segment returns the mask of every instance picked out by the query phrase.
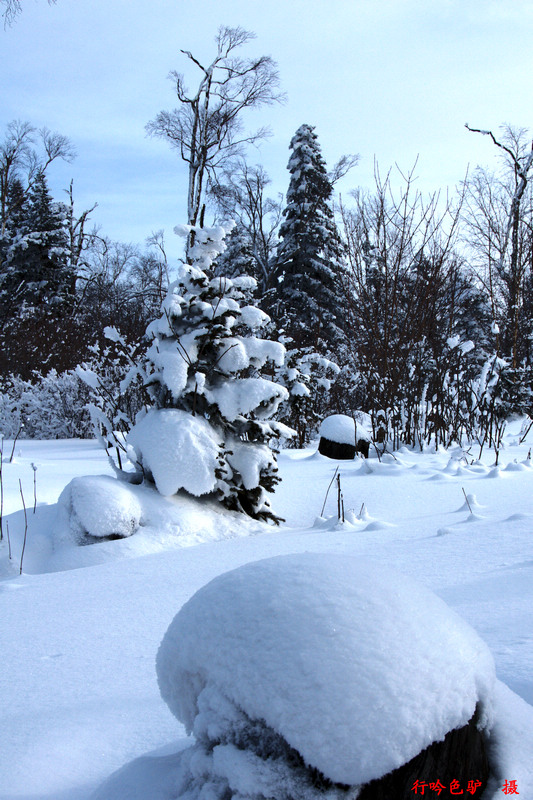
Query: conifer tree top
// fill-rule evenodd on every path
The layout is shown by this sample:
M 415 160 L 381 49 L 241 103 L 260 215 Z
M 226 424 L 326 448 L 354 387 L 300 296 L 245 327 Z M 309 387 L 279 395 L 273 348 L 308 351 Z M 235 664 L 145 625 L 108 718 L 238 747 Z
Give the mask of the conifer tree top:
M 313 126 L 304 123 L 297 130 L 290 143 L 292 152 L 287 166 L 291 174 L 287 197 L 287 204 L 283 212 L 284 220 L 280 228 L 280 237 L 275 268 L 275 293 L 270 306 L 277 322 L 298 346 L 312 347 L 322 354 L 336 354 L 342 336 L 338 310 L 342 307 L 341 298 L 340 275 L 342 271 L 342 247 L 329 202 L 333 189 Z

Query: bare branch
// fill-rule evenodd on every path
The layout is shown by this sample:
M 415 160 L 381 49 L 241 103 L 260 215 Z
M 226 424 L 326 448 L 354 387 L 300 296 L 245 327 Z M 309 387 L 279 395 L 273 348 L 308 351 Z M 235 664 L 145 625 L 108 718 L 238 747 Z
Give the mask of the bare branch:
M 240 28 L 221 26 L 215 38 L 217 53 L 211 64 L 206 68 L 189 50 L 180 51 L 203 73 L 195 94 L 189 93 L 184 83 L 183 74 L 176 72 L 170 73 L 180 105 L 172 111 L 161 111 L 145 128 L 150 135 L 164 138 L 179 151 L 181 157 L 189 166 L 189 183 L 187 197 L 187 220 L 190 225 L 197 225 L 204 202 L 204 196 L 207 186 L 216 180 L 217 172 L 241 155 L 246 145 L 254 144 L 268 135 L 269 130 L 264 127 L 252 133 L 243 133 L 241 118 L 243 110 L 284 101 L 284 96 L 279 90 L 279 76 L 275 62 L 268 56 L 251 59 L 230 57 L 233 51 L 255 38 L 255 34 Z
M 69 139 L 64 135 L 57 133 L 53 133 L 44 126 L 39 132 L 45 154 L 45 160 L 41 166 L 41 171 L 46 170 L 50 163 L 59 158 L 69 163 L 77 156 L 75 150 Z
M 341 156 L 328 175 L 328 177 L 332 185 L 334 185 L 350 171 L 354 167 L 359 163 L 360 157 L 358 154 L 346 154 Z
M 4 19 L 4 29 L 12 25 L 22 10 L 22 0 L 0 0 L 0 6 L 3 6 L 5 10 L 3 11 L 2 15 Z M 55 4 L 56 0 L 48 0 L 49 5 Z

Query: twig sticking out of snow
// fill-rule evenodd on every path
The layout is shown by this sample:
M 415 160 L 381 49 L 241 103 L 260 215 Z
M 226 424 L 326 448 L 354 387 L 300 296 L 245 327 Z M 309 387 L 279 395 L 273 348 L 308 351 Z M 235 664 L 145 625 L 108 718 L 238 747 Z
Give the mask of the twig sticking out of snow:
M 13 463 L 14 454 L 17 441 L 24 427 L 22 423 L 21 424 L 17 433 L 13 441 L 13 444 L 11 453 L 9 463 Z
M 527 419 L 522 426 L 522 429 L 520 433 L 519 444 L 522 444 L 526 438 L 533 425 L 533 420 L 527 415 Z
M 464 487 L 462 487 L 462 489 L 466 502 L 467 505 L 471 514 L 473 513 L 472 510 L 468 497 L 465 491 Z
M 328 487 L 326 493 L 320 516 L 323 517 L 328 495 L 331 487 L 334 481 L 336 476 L 339 469 L 339 467 L 336 467 L 335 471 Z
M 340 479 L 340 471 L 337 475 L 337 482 L 338 496 L 337 500 L 338 510 L 338 520 L 344 523 L 345 521 L 344 506 L 344 502 Z
M 32 461 L 31 465 L 33 470 L 34 478 L 33 482 L 34 498 L 33 514 L 37 513 L 36 512 L 37 497 L 36 488 L 36 481 L 37 467 Z
M 21 555 L 20 566 L 20 570 L 19 574 L 22 574 L 23 565 L 23 561 L 26 543 L 28 526 L 26 506 L 23 492 L 22 487 L 21 479 L 19 477 L 19 483 L 20 493 L 22 501 L 24 513 L 25 525 L 23 540 L 23 545 Z
M 9 524 L 6 520 L 6 530 L 8 545 L 8 555 L 10 562 L 12 559 L 11 544 L 10 539 L 9 528 Z

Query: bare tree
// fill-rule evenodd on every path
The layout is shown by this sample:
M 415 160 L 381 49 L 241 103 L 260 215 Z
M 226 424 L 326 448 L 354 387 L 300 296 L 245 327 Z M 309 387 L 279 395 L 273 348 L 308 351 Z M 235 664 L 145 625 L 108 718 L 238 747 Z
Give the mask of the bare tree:
M 31 158 L 32 146 L 34 142 L 33 135 L 35 130 L 28 122 L 13 121 L 8 124 L 5 137 L 0 146 L 0 212 L 1 234 L 5 232 L 6 209 L 8 192 L 11 181 L 17 176 L 17 172 L 23 167 L 29 164 Z
M 166 139 L 188 165 L 187 220 L 190 225 L 203 224 L 204 198 L 207 182 L 214 182 L 217 172 L 242 153 L 246 144 L 254 143 L 268 135 L 268 128 L 263 127 L 252 133 L 244 133 L 241 116 L 244 109 L 258 107 L 282 101 L 284 97 L 279 90 L 279 77 L 276 64 L 269 56 L 261 56 L 255 59 L 244 59 L 234 55 L 234 51 L 255 38 L 255 34 L 239 28 L 220 27 L 215 38 L 217 50 L 213 61 L 206 67 L 189 51 L 180 51 L 200 70 L 201 78 L 195 93 L 188 93 L 183 75 L 175 71 L 170 73 L 180 105 L 172 111 L 161 111 L 146 127 L 149 134 Z
M 4 139 L 0 144 L 0 218 L 1 232 L 4 233 L 5 228 L 6 206 L 9 187 L 12 181 L 18 177 L 28 190 L 39 173 L 44 173 L 53 161 L 59 158 L 68 162 L 72 161 L 75 156 L 75 151 L 68 138 L 58 133 L 52 133 L 46 127 L 38 130 L 29 123 L 16 120 L 7 125 Z
M 92 207 L 84 211 L 76 217 L 74 204 L 73 181 L 71 180 L 68 191 L 66 190 L 69 200 L 66 210 L 66 218 L 68 237 L 69 263 L 75 280 L 83 266 L 86 266 L 85 257 L 86 251 L 90 250 L 93 245 L 97 234 L 94 228 L 90 231 L 87 231 L 87 225 L 89 221 L 90 215 L 95 209 L 98 204 L 94 203 Z
M 530 277 L 533 252 L 533 199 L 531 190 L 533 171 L 533 148 L 525 130 L 503 125 L 501 141 L 490 131 L 472 128 L 466 124 L 468 130 L 489 136 L 502 153 L 504 162 L 502 175 L 494 175 L 480 168 L 475 171 L 473 176 L 466 184 L 465 227 L 471 239 L 470 245 L 482 258 L 482 273 L 490 293 L 494 319 L 504 321 L 506 330 L 504 338 L 506 354 L 511 356 L 513 367 L 517 367 L 521 354 L 520 331 L 523 313 L 524 294 Z
M 251 166 L 242 158 L 222 171 L 216 184 L 211 185 L 210 193 L 219 214 L 226 219 L 232 218 L 236 221 L 238 229 L 245 233 L 250 243 L 253 256 L 258 268 L 260 288 L 261 294 L 265 291 L 269 281 L 271 258 L 277 243 L 277 234 L 282 214 L 281 193 L 277 199 L 266 197 L 266 190 L 271 181 L 263 167 L 259 165 Z
M 6 28 L 13 24 L 13 23 L 22 10 L 22 0 L 0 0 L 0 4 L 4 9 L 2 15 L 4 19 L 4 28 Z M 56 0 L 48 0 L 48 5 L 55 4 Z
M 425 199 L 415 188 L 413 171 L 405 177 L 405 183 L 397 194 L 392 192 L 390 173 L 383 180 L 376 170 L 376 190 L 373 194 L 355 193 L 355 207 L 342 209 L 349 266 L 345 296 L 348 337 L 358 381 L 352 392 L 351 402 L 372 412 L 376 436 L 381 423 L 377 418 L 381 413 L 383 426 L 412 444 L 418 428 L 419 403 L 425 393 L 439 397 L 440 380 L 448 368 L 445 342 L 458 333 L 463 340 L 470 337 L 461 316 L 466 306 L 473 311 L 480 298 L 471 283 L 455 250 L 457 235 L 458 209 L 440 201 L 437 194 Z

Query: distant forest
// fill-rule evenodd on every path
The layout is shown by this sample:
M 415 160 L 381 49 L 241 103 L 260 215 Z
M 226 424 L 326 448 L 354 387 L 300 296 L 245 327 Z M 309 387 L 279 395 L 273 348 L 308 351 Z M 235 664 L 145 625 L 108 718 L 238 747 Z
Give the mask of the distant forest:
M 280 419 L 297 432 L 292 444 L 307 445 L 327 413 L 370 413 L 376 440 L 398 445 L 448 444 L 471 439 L 497 445 L 506 418 L 513 413 L 532 414 L 533 346 L 533 155 L 529 131 L 505 125 L 498 132 L 470 129 L 473 136 L 490 136 L 499 160 L 495 171 L 478 166 L 450 198 L 437 193 L 427 198 L 417 191 L 412 173 L 401 175 L 401 189 L 393 192 L 390 172 L 376 170 L 374 190 L 354 188 L 344 205 L 335 200 L 335 183 L 355 166 L 358 157 L 348 154 L 328 169 L 313 125 L 303 123 L 290 141 L 286 196 L 269 196 L 270 181 L 263 167 L 247 161 L 247 145 L 261 139 L 268 131 L 244 132 L 245 110 L 283 101 L 277 66 L 269 57 L 242 59 L 237 50 L 254 35 L 239 28 L 219 28 L 212 64 L 204 66 L 190 53 L 184 53 L 198 69 L 199 84 L 194 94 L 186 91 L 181 74 L 173 73 L 178 104 L 174 112 L 162 111 L 146 126 L 149 133 L 167 140 L 188 167 L 188 195 L 181 222 L 189 226 L 183 260 L 192 261 L 196 229 L 234 220 L 225 249 L 209 267 L 210 278 L 252 277 L 256 285 L 248 300 L 271 318 L 263 336 L 285 345 L 285 367 L 265 375 L 290 390 Z M 73 160 L 73 145 L 63 136 L 16 120 L 6 127 L 0 146 L 0 381 L 0 430 L 4 436 L 66 437 L 94 435 L 87 409 L 95 391 L 81 379 L 80 365 L 101 375 L 101 388 L 111 404 L 125 403 L 132 418 L 146 400 L 138 384 L 120 388 L 121 378 L 150 345 L 145 329 L 159 314 L 177 267 L 167 260 L 164 231 L 154 232 L 141 247 L 113 241 L 91 224 L 91 208 L 78 210 L 71 183 L 65 203 L 50 196 L 48 172 L 55 160 Z

